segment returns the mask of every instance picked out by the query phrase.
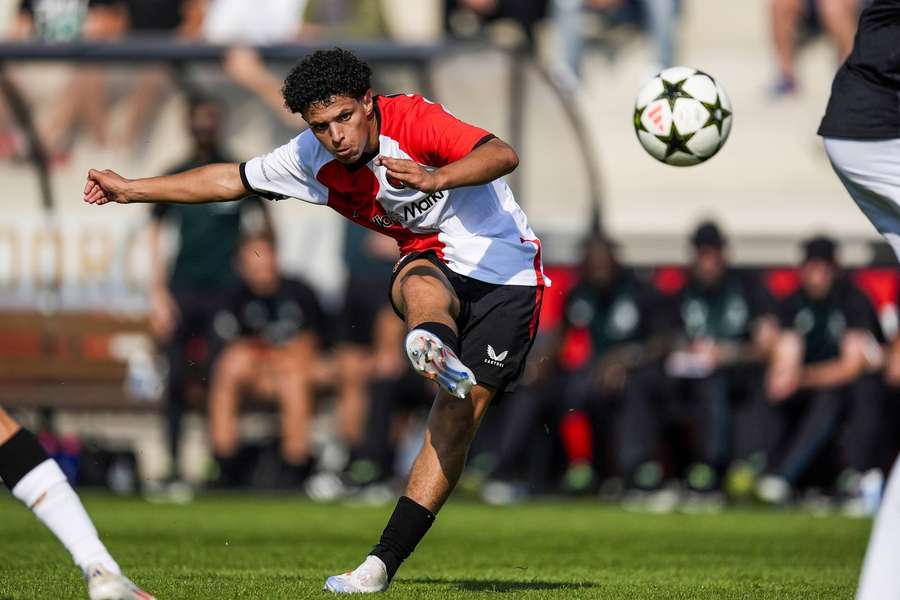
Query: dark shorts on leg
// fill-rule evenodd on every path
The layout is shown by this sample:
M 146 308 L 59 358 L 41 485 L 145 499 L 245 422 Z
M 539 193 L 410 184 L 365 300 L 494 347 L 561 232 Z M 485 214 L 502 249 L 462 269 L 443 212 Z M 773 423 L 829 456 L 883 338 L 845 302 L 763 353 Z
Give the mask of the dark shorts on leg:
M 426 259 L 439 268 L 449 281 L 460 302 L 460 314 L 456 320 L 459 337 L 459 358 L 474 374 L 477 383 L 496 389 L 493 404 L 499 403 L 504 393 L 513 391 L 523 371 L 537 332 L 544 286 L 498 285 L 480 281 L 454 272 L 432 251 L 408 254 L 396 266 L 391 281 L 391 290 L 395 278 L 405 265 L 416 259 Z M 395 305 L 394 309 L 401 318 L 404 318 Z

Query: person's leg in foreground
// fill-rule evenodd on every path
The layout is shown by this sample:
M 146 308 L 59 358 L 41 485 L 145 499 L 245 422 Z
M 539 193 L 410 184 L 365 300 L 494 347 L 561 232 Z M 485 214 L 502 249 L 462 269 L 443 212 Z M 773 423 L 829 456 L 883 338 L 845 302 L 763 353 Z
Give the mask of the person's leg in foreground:
M 75 563 L 82 571 L 86 579 L 91 600 L 154 600 L 151 595 L 141 590 L 121 574 L 120 568 L 99 538 L 97 531 L 65 475 L 55 461 L 49 457 L 34 435 L 22 427 L 0 407 L 0 476 L 15 497 L 28 507 L 51 531 L 70 553 Z

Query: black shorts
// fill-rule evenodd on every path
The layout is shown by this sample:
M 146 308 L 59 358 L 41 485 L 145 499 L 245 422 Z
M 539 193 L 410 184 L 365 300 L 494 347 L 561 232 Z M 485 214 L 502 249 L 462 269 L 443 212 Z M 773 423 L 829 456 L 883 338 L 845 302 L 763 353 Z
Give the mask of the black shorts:
M 397 264 L 391 279 L 391 290 L 396 276 L 404 266 L 413 260 L 425 258 L 437 266 L 448 279 L 460 301 L 460 313 L 456 321 L 459 338 L 459 359 L 473 372 L 477 383 L 496 388 L 494 403 L 498 402 L 504 393 L 513 391 L 523 371 L 537 332 L 544 286 L 498 285 L 480 281 L 454 272 L 432 251 L 406 255 Z M 394 310 L 403 319 L 402 313 L 394 305 Z

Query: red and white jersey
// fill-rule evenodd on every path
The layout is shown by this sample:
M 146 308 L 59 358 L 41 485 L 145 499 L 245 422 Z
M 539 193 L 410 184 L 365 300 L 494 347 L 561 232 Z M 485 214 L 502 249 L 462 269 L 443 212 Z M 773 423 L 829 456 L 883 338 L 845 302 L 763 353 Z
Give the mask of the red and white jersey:
M 272 198 L 294 197 L 311 203 L 327 205 L 352 221 L 396 239 L 403 255 L 419 251 L 433 250 L 454 272 L 493 284 L 534 286 L 549 284 L 543 274 L 540 242 L 529 227 L 526 217 L 503 178 L 483 185 L 440 191 L 430 195 L 388 180 L 386 169 L 371 162 L 378 154 L 394 158 L 412 160 L 430 169 L 436 169 L 463 158 L 475 148 L 493 137 L 489 132 L 461 121 L 437 104 L 416 95 L 375 97 L 375 110 L 379 125 L 379 152 L 365 155 L 355 165 L 345 165 L 334 159 L 309 129 L 268 154 L 254 158 L 241 165 L 241 174 L 246 188 L 262 196 Z

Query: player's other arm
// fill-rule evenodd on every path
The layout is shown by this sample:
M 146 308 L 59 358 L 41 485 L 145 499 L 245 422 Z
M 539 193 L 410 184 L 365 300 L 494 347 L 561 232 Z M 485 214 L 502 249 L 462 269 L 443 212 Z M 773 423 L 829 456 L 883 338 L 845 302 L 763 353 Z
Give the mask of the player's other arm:
M 463 157 L 431 172 L 413 161 L 380 156 L 376 160 L 376 164 L 385 167 L 389 175 L 399 180 L 407 186 L 429 194 L 448 189 L 486 184 L 510 173 L 519 165 L 518 155 L 513 148 L 498 138 L 493 138 L 474 149 Z
M 164 202 L 189 204 L 194 203 L 222 202 L 239 199 L 249 193 L 241 178 L 239 165 L 235 163 L 219 163 L 201 167 L 173 175 L 136 179 L 127 179 L 110 170 L 97 171 L 92 169 L 88 172 L 84 195 L 84 202 L 101 205 L 109 202 L 128 203 Z

